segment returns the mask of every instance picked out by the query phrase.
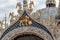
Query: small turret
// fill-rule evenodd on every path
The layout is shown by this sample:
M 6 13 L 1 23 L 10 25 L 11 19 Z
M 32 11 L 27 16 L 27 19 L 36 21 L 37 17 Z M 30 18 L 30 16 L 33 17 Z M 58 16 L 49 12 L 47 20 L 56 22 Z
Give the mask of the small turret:
M 56 5 L 56 1 L 54 0 L 47 0 L 46 3 L 46 7 L 55 7 Z

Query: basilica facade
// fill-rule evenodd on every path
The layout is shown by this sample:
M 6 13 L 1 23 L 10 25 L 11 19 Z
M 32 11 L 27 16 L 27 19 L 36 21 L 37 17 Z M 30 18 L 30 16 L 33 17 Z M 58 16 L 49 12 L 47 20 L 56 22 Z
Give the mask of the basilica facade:
M 0 36 L 0 40 L 60 40 L 60 0 L 59 1 L 59 5 L 57 9 L 56 5 L 56 1 L 54 0 L 46 0 L 46 8 L 36 10 L 36 12 L 33 12 L 34 2 L 31 0 L 28 6 L 28 0 L 23 0 L 23 6 L 19 1 L 16 5 L 16 8 L 19 10 L 15 10 L 18 12 L 18 15 L 14 15 L 14 12 L 10 12 L 9 16 L 10 20 L 10 24 L 8 27 L 8 23 L 7 25 L 5 21 L 5 24 L 2 22 L 4 21 L 0 21 L 0 26 L 4 28 L 3 25 L 6 25 L 5 26 L 6 28 L 2 30 L 2 28 L 0 28 L 1 31 Z

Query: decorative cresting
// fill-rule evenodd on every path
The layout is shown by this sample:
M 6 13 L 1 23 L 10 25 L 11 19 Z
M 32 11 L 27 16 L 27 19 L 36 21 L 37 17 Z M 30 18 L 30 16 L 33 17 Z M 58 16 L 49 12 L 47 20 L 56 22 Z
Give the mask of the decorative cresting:
M 6 35 L 4 37 L 2 40 L 11 40 L 15 38 L 17 36 L 26 34 L 30 34 L 31 35 L 32 34 L 40 37 L 44 39 L 45 40 L 52 40 L 51 36 L 46 32 L 43 30 L 39 28 L 30 26 L 25 26 L 27 27 L 21 27 L 13 30 Z
M 30 18 L 26 12 L 25 10 L 23 14 L 19 19 L 19 20 L 8 28 L 3 34 L 0 39 L 1 40 L 12 40 L 10 39 L 14 37 L 14 36 L 26 33 L 30 34 L 29 33 L 35 34 L 42 37 L 43 38 L 45 39 L 43 40 L 54 40 L 53 36 L 52 35 L 46 27 L 41 24 L 40 24 L 36 22 L 32 19 Z M 20 18 L 23 17 L 25 19 Z M 26 23 L 25 21 L 26 18 Z M 27 19 L 28 19 L 28 20 L 27 21 Z M 22 21 L 24 22 L 21 22 Z

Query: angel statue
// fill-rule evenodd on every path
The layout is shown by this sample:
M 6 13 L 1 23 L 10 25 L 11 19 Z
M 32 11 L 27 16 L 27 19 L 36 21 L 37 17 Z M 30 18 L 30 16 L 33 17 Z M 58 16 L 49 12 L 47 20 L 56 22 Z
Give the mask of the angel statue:
M 10 12 L 9 16 L 10 20 L 10 24 L 11 23 L 18 19 L 19 16 L 18 15 L 14 15 L 14 12 Z
M 30 2 L 29 6 L 30 4 L 29 8 L 33 8 L 34 4 L 33 0 L 32 2 L 31 0 Z
M 34 2 L 32 1 L 30 1 L 29 8 L 30 14 L 32 11 L 32 9 L 34 5 Z
M 22 14 L 23 10 L 22 9 L 22 5 L 19 1 L 16 6 L 17 9 L 18 6 L 18 11 L 19 15 Z

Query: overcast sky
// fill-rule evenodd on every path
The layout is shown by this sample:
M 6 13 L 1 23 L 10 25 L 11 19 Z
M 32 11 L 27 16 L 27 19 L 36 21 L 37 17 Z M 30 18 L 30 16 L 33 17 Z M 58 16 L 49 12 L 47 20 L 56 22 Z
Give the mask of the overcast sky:
M 16 7 L 16 3 L 19 2 L 23 3 L 23 0 L 0 0 L 0 20 L 3 20 L 6 12 L 7 16 L 8 16 L 9 12 L 12 11 L 16 14 L 17 12 Z M 34 10 L 45 8 L 46 4 L 46 0 L 33 0 L 35 4 L 34 9 L 33 7 L 34 11 L 36 11 Z M 56 0 L 56 7 L 58 7 L 59 0 Z M 29 2 L 30 0 L 27 1 Z

